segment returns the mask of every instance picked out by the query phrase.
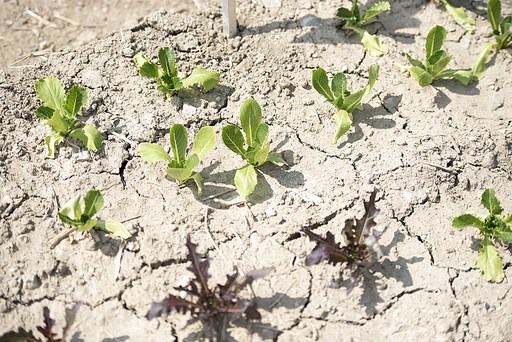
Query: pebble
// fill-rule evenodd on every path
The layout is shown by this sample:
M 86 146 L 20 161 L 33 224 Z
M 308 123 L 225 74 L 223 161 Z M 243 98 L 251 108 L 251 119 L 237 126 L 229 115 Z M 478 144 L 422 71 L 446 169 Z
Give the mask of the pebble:
M 318 24 L 318 18 L 312 15 L 307 15 L 303 18 L 302 19 L 302 26 L 314 26 Z
M 417 199 L 420 204 L 424 204 L 428 199 L 428 195 L 427 194 L 424 190 L 421 190 L 418 192 Z
M 274 207 L 270 207 L 265 210 L 265 214 L 269 217 L 272 217 L 277 215 L 277 214 L 273 208 Z
M 492 110 L 496 110 L 504 105 L 504 100 L 494 95 L 488 95 L 487 98 L 489 104 Z
M 84 151 L 86 150 L 79 152 L 75 154 L 77 161 L 91 161 L 91 157 L 89 151 Z
M 90 70 L 84 70 L 82 73 L 82 83 L 87 86 L 91 88 L 99 88 L 103 86 L 103 78 L 99 70 L 92 70 L 88 69 Z
M 41 285 L 41 283 L 38 276 L 36 275 L 26 275 L 24 278 L 24 283 L 23 287 L 28 290 L 33 290 L 37 288 Z
M 408 202 L 412 205 L 417 204 L 417 200 L 416 196 L 412 193 L 408 191 L 404 191 L 403 194 L 403 195 Z
M 195 115 L 196 111 L 196 107 L 193 106 L 186 103 L 184 103 L 182 107 L 182 114 L 186 116 L 191 116 Z

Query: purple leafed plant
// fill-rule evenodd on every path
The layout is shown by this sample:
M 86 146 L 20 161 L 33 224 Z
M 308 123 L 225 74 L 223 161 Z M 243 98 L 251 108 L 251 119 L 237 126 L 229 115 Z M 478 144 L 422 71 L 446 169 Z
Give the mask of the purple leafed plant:
M 46 342 L 65 342 L 67 334 L 75 319 L 77 311 L 83 302 L 79 302 L 71 309 L 66 309 L 65 312 L 66 313 L 65 318 L 66 323 L 63 329 L 62 338 L 55 338 L 56 334 L 51 331 L 56 322 L 50 318 L 50 312 L 47 306 L 43 307 L 43 312 L 45 327 L 38 326 L 37 328 L 40 333 L 46 338 Z M 31 330 L 27 331 L 19 327 L 18 332 L 12 331 L 5 334 L 0 337 L 0 342 L 43 342 L 41 339 L 37 338 L 33 335 Z
M 226 285 L 217 284 L 212 290 L 208 285 L 208 268 L 211 260 L 204 258 L 196 252 L 197 245 L 192 242 L 188 234 L 186 244 L 189 252 L 187 257 L 191 264 L 187 269 L 193 273 L 195 277 L 190 281 L 187 287 L 178 286 L 174 289 L 184 291 L 195 297 L 195 301 L 188 300 L 171 294 L 161 302 L 153 303 L 146 317 L 152 319 L 176 311 L 182 313 L 190 312 L 192 317 L 187 324 L 191 324 L 200 320 L 208 322 L 210 326 L 210 341 L 215 342 L 225 340 L 225 330 L 228 318 L 232 321 L 244 314 L 247 319 L 260 319 L 261 316 L 257 309 L 257 304 L 252 301 L 239 298 L 238 293 L 246 286 L 251 285 L 253 281 L 269 274 L 273 269 L 253 270 L 238 280 L 238 270 L 232 275 L 228 275 Z
M 369 202 L 364 202 L 365 212 L 363 218 L 359 220 L 355 219 L 346 220 L 345 225 L 342 232 L 345 239 L 345 244 L 342 248 L 339 243 L 335 242 L 334 236 L 331 232 L 327 232 L 325 239 L 305 228 L 302 231 L 309 236 L 311 241 L 316 241 L 317 245 L 310 254 L 306 257 L 305 264 L 308 266 L 315 265 L 327 259 L 329 263 L 335 264 L 340 263 L 346 263 L 351 272 L 350 284 L 347 289 L 347 295 L 360 280 L 363 269 L 384 255 L 378 243 L 378 239 L 384 232 L 387 228 L 380 232 L 372 229 L 376 224 L 374 220 L 380 211 L 375 206 L 376 190 L 371 195 Z

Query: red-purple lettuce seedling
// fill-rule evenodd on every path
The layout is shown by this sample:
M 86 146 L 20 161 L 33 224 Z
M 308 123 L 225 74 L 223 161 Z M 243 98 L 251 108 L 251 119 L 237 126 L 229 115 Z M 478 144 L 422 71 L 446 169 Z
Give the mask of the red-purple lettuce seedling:
M 466 227 L 475 227 L 479 229 L 484 238 L 480 243 L 482 247 L 476 260 L 476 265 L 481 271 L 481 275 L 484 280 L 494 282 L 502 282 L 504 275 L 503 264 L 497 250 L 492 244 L 492 240 L 496 238 L 512 244 L 512 214 L 505 216 L 499 216 L 503 211 L 493 189 L 486 189 L 482 195 L 481 204 L 489 211 L 489 215 L 485 218 L 471 214 L 464 214 L 453 219 L 452 226 L 455 229 L 461 230 Z
M 45 327 L 38 326 L 37 329 L 44 337 L 46 342 L 65 342 L 66 340 L 67 334 L 75 319 L 78 310 L 82 303 L 83 302 L 79 302 L 71 309 L 65 309 L 65 324 L 61 338 L 56 338 L 56 333 L 53 333 L 52 330 L 55 324 L 54 320 L 50 318 L 50 312 L 47 306 L 43 307 L 43 312 Z M 12 331 L 5 334 L 0 337 L 0 342 L 43 342 L 42 340 L 34 336 L 31 330 L 27 331 L 20 327 L 17 332 Z
M 181 286 L 174 288 L 179 291 L 183 291 L 194 297 L 194 301 L 182 298 L 171 294 L 161 302 L 153 303 L 146 317 L 151 319 L 168 314 L 173 311 L 184 313 L 190 312 L 192 317 L 186 325 L 201 321 L 208 322 L 210 330 L 210 342 L 224 341 L 225 329 L 225 323 L 228 318 L 232 321 L 244 314 L 247 319 L 260 319 L 261 315 L 258 311 L 256 302 L 240 298 L 238 295 L 241 290 L 256 280 L 264 277 L 270 273 L 273 269 L 262 269 L 249 272 L 239 279 L 237 270 L 233 275 L 227 276 L 226 285 L 217 284 L 213 289 L 208 284 L 208 269 L 211 260 L 203 258 L 201 254 L 196 253 L 196 244 L 192 243 L 189 235 L 187 235 L 186 244 L 188 251 L 187 257 L 191 264 L 187 269 L 195 275 L 186 288 Z
M 376 191 L 374 191 L 370 197 L 370 202 L 364 202 L 365 212 L 363 218 L 359 220 L 355 219 L 346 220 L 345 225 L 342 232 L 345 239 L 345 245 L 340 248 L 340 242 L 336 243 L 333 234 L 329 231 L 324 238 L 316 234 L 305 228 L 302 231 L 309 236 L 311 241 L 316 241 L 317 245 L 310 254 L 306 257 L 305 264 L 308 266 L 315 265 L 327 259 L 329 263 L 335 264 L 340 263 L 346 264 L 351 271 L 350 282 L 347 288 L 347 294 L 351 292 L 355 285 L 361 280 L 362 271 L 384 255 L 378 243 L 379 237 L 385 232 L 386 228 L 382 231 L 371 230 L 376 224 L 374 220 L 380 211 L 375 206 Z
M 56 146 L 63 142 L 67 136 L 80 140 L 88 150 L 98 151 L 103 143 L 102 137 L 96 127 L 91 125 L 83 125 L 80 120 L 76 119 L 76 115 L 81 113 L 81 110 L 87 101 L 87 91 L 78 85 L 74 85 L 66 97 L 63 84 L 58 78 L 50 76 L 45 79 L 39 79 L 35 85 L 36 94 L 45 105 L 37 108 L 34 114 L 39 119 L 47 120 L 45 124 L 51 127 L 57 134 L 45 136 L 45 143 L 47 147 L 49 157 L 55 158 L 56 152 Z
M 170 131 L 170 143 L 173 151 L 174 159 L 159 145 L 155 143 L 141 143 L 139 146 L 139 152 L 142 158 L 150 162 L 168 161 L 168 166 L 166 173 L 177 180 L 181 184 L 190 179 L 194 180 L 198 188 L 198 195 L 202 196 L 202 178 L 199 173 L 192 174 L 193 170 L 198 166 L 204 155 L 213 149 L 216 141 L 214 129 L 209 126 L 201 128 L 194 139 L 194 145 L 191 156 L 187 159 L 185 157 L 188 141 L 188 133 L 182 124 L 174 124 Z
M 142 54 L 135 55 L 135 62 L 142 77 L 153 79 L 157 82 L 160 91 L 166 93 L 168 98 L 172 97 L 177 91 L 185 89 L 196 83 L 201 83 L 208 92 L 212 87 L 220 82 L 220 73 L 210 71 L 197 67 L 193 71 L 191 75 L 185 79 L 181 79 L 178 75 L 175 65 L 176 58 L 175 51 L 169 47 L 164 47 L 159 50 L 158 55 L 161 68 L 156 64 L 151 62 L 149 58 Z

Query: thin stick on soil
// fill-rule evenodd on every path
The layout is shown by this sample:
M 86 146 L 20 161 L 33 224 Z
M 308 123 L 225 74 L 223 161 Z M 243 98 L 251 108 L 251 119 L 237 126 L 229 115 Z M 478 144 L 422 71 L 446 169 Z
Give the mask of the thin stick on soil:
M 245 206 L 253 220 L 256 220 L 254 215 L 251 210 L 249 205 L 246 201 L 245 204 L 244 202 Z
M 127 241 L 125 240 L 123 240 L 119 248 L 119 250 L 115 258 L 115 267 L 114 280 L 115 282 L 118 278 L 119 272 L 120 272 L 121 262 L 122 253 L 127 243 Z
M 49 240 L 50 248 L 51 249 L 52 249 L 62 240 L 66 238 L 78 229 L 78 227 L 72 227 L 60 233 L 56 236 L 53 238 Z
M 453 174 L 458 174 L 455 170 L 449 169 L 439 165 L 431 163 L 424 161 L 420 161 L 425 164 L 439 169 L 446 172 Z
M 132 146 L 136 145 L 137 144 L 133 141 L 128 139 L 122 135 L 117 133 L 113 131 L 110 131 L 110 133 L 122 140 L 126 142 Z
M 207 205 L 205 210 L 205 214 L 204 221 L 205 221 L 204 228 L 212 244 L 217 251 L 220 255 L 226 262 L 228 261 L 215 242 L 208 228 L 208 218 L 209 206 Z
M 232 191 L 236 191 L 236 188 L 232 188 L 234 189 L 229 189 L 225 191 L 221 192 L 217 194 L 211 195 L 205 198 L 204 200 L 209 200 L 223 195 L 227 193 L 234 192 Z
M 37 14 L 27 9 L 26 10 L 25 12 L 34 18 L 46 25 L 54 28 L 58 28 L 58 26 L 56 24 L 52 23 L 49 21 L 43 18 Z
M 455 150 L 458 154 L 461 154 L 461 151 L 456 141 L 452 135 L 450 134 L 449 136 L 451 139 L 453 146 Z
M 80 24 L 72 20 L 61 15 L 57 13 L 54 13 L 54 17 L 61 20 L 66 22 L 74 26 L 81 26 Z

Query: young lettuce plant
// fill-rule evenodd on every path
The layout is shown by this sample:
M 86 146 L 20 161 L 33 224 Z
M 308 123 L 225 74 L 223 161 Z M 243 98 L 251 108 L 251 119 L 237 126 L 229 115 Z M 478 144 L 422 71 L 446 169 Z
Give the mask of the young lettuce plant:
M 508 243 L 512 243 L 512 214 L 505 216 L 501 216 L 503 209 L 495 195 L 494 189 L 486 189 L 482 195 L 481 204 L 489 211 L 489 215 L 485 218 L 471 214 L 464 214 L 453 219 L 452 223 L 452 227 L 459 230 L 468 227 L 474 227 L 479 228 L 480 232 L 483 236 L 483 240 L 480 243 L 482 247 L 479 251 L 480 252 L 476 260 L 476 265 L 481 271 L 481 275 L 484 280 L 498 283 L 502 281 L 504 276 L 503 264 L 497 250 L 492 243 L 493 238 L 499 239 Z
M 63 329 L 62 338 L 56 338 L 56 333 L 52 332 L 56 322 L 51 318 L 49 309 L 45 305 L 43 312 L 45 327 L 38 326 L 37 329 L 44 337 L 46 342 L 65 342 L 68 332 L 74 321 L 78 310 L 82 303 L 83 302 L 79 302 L 71 309 L 65 309 L 65 321 L 66 323 Z M 20 327 L 17 332 L 12 331 L 0 336 L 0 342 L 43 342 L 42 340 L 34 336 L 31 330 L 27 331 Z
M 312 82 L 313 86 L 317 92 L 324 96 L 328 102 L 334 105 L 338 111 L 335 115 L 335 121 L 337 126 L 337 130 L 333 142 L 336 143 L 342 135 L 346 133 L 350 128 L 353 121 L 352 111 L 356 108 L 362 109 L 362 101 L 368 96 L 374 85 L 379 72 L 379 66 L 376 64 L 372 64 L 369 70 L 369 85 L 365 88 L 353 94 L 347 90 L 347 79 L 344 73 L 340 72 L 333 77 L 330 89 L 325 69 L 319 68 L 313 71 Z
M 407 53 L 408 60 L 413 66 L 409 70 L 412 77 L 418 82 L 420 86 L 425 87 L 431 84 L 434 79 L 449 77 L 457 79 L 466 85 L 474 81 L 477 81 L 483 78 L 485 74 L 485 64 L 493 47 L 492 44 L 486 43 L 474 64 L 472 70 L 459 70 L 445 69 L 451 60 L 452 56 L 447 54 L 445 50 L 440 50 L 446 41 L 446 30 L 441 26 L 435 26 L 430 30 L 426 40 L 426 64 L 423 64 L 421 61 L 414 59 Z
M 68 135 L 81 141 L 88 150 L 98 151 L 103 141 L 102 137 L 96 127 L 91 125 L 83 125 L 76 117 L 81 111 L 87 100 L 87 91 L 78 85 L 74 85 L 66 97 L 63 84 L 58 78 L 50 76 L 45 79 L 39 79 L 35 84 L 35 90 L 38 97 L 45 105 L 36 109 L 35 114 L 36 118 L 47 120 L 45 124 L 51 127 L 57 134 L 45 136 L 45 143 L 47 147 L 49 157 L 55 158 L 56 152 L 56 146 L 63 142 Z
M 475 20 L 467 15 L 462 7 L 454 7 L 449 4 L 447 0 L 439 0 L 445 7 L 447 11 L 457 24 L 461 26 L 465 31 L 470 33 L 474 33 L 476 28 Z
M 245 100 L 240 109 L 240 119 L 241 125 L 246 137 L 247 149 L 244 148 L 244 137 L 239 128 L 233 125 L 229 125 L 223 128 L 222 133 L 222 138 L 225 145 L 231 150 L 242 157 L 248 163 L 243 167 L 238 169 L 235 175 L 235 184 L 240 194 L 245 197 L 253 192 L 257 184 L 257 176 L 255 168 L 269 161 L 278 166 L 286 165 L 286 163 L 281 157 L 279 153 L 269 153 L 270 143 L 268 140 L 269 132 L 269 126 L 261 122 L 262 115 L 260 106 L 253 98 Z
M 260 319 L 261 316 L 257 309 L 257 303 L 239 297 L 239 292 L 247 286 L 251 285 L 253 281 L 264 277 L 270 273 L 273 269 L 262 269 L 249 272 L 239 280 L 237 271 L 232 275 L 227 276 L 226 285 L 217 284 L 213 289 L 208 284 L 210 260 L 195 252 L 197 245 L 191 242 L 190 235 L 186 236 L 186 244 L 188 251 L 187 257 L 191 264 L 187 269 L 195 275 L 186 288 L 181 286 L 174 288 L 179 291 L 183 291 L 194 297 L 195 301 L 185 299 L 171 294 L 161 302 L 154 302 L 147 314 L 146 318 L 151 319 L 165 315 L 173 311 L 184 313 L 190 312 L 192 317 L 187 324 L 191 324 L 200 320 L 208 322 L 210 329 L 210 341 L 224 340 L 225 328 L 228 318 L 232 321 L 244 314 L 247 319 Z
M 488 14 L 488 19 L 491 24 L 496 42 L 495 46 L 497 50 L 504 49 L 512 45 L 512 34 L 511 30 L 512 26 L 512 16 L 506 16 L 500 23 L 501 9 L 501 0 L 489 0 L 487 12 Z
M 104 207 L 104 200 L 99 190 L 89 190 L 84 199 L 85 205 L 83 213 L 80 204 L 81 195 L 78 194 L 67 202 L 58 213 L 60 220 L 65 223 L 77 228 L 77 232 L 89 231 L 95 226 L 106 230 L 111 233 L 124 239 L 129 239 L 131 235 L 121 222 L 110 220 L 99 220 L 91 218 Z
M 376 35 L 371 35 L 365 30 L 359 27 L 376 21 L 375 16 L 390 9 L 390 4 L 386 1 L 379 2 L 370 7 L 366 12 L 364 16 L 361 16 L 357 2 L 357 0 L 352 0 L 352 7 L 350 10 L 342 7 L 338 9 L 336 16 L 346 21 L 344 28 L 353 30 L 359 34 L 361 38 L 361 41 L 366 50 L 373 57 L 377 57 L 388 53 L 388 48 L 384 45 L 380 43 Z
M 159 90 L 167 94 L 168 98 L 172 97 L 177 91 L 185 89 L 196 83 L 202 84 L 207 92 L 220 82 L 219 72 L 213 72 L 197 67 L 193 71 L 191 75 L 185 79 L 181 79 L 178 75 L 175 65 L 176 56 L 174 50 L 169 47 L 159 49 L 158 56 L 161 67 L 160 69 L 157 64 L 151 62 L 145 55 L 139 53 L 135 58 L 135 62 L 139 70 L 141 76 L 155 80 L 159 87 Z
M 382 231 L 370 231 L 372 227 L 376 226 L 374 220 L 380 211 L 375 205 L 376 190 L 371 195 L 369 203 L 364 201 L 365 213 L 362 219 L 358 220 L 350 219 L 346 221 L 342 232 L 345 239 L 345 246 L 340 247 L 340 243 L 335 242 L 334 236 L 331 232 L 327 232 L 325 239 L 305 228 L 302 231 L 309 236 L 310 240 L 318 243 L 311 253 L 306 257 L 305 264 L 309 266 L 318 264 L 326 259 L 332 264 L 345 263 L 351 272 L 350 282 L 347 288 L 347 294 L 351 292 L 355 285 L 361 280 L 362 271 L 384 255 L 378 243 L 379 237 L 385 232 L 386 228 Z
M 213 128 L 208 126 L 201 128 L 194 139 L 194 145 L 191 156 L 187 159 L 185 157 L 188 141 L 188 133 L 182 124 L 174 124 L 170 131 L 170 142 L 173 153 L 174 159 L 159 145 L 155 143 L 141 143 L 139 146 L 139 152 L 142 158 L 150 162 L 168 161 L 168 167 L 165 173 L 174 178 L 181 184 L 190 179 L 194 180 L 198 188 L 198 195 L 202 196 L 202 178 L 199 173 L 192 174 L 193 170 L 198 166 L 204 155 L 213 149 L 216 140 Z

